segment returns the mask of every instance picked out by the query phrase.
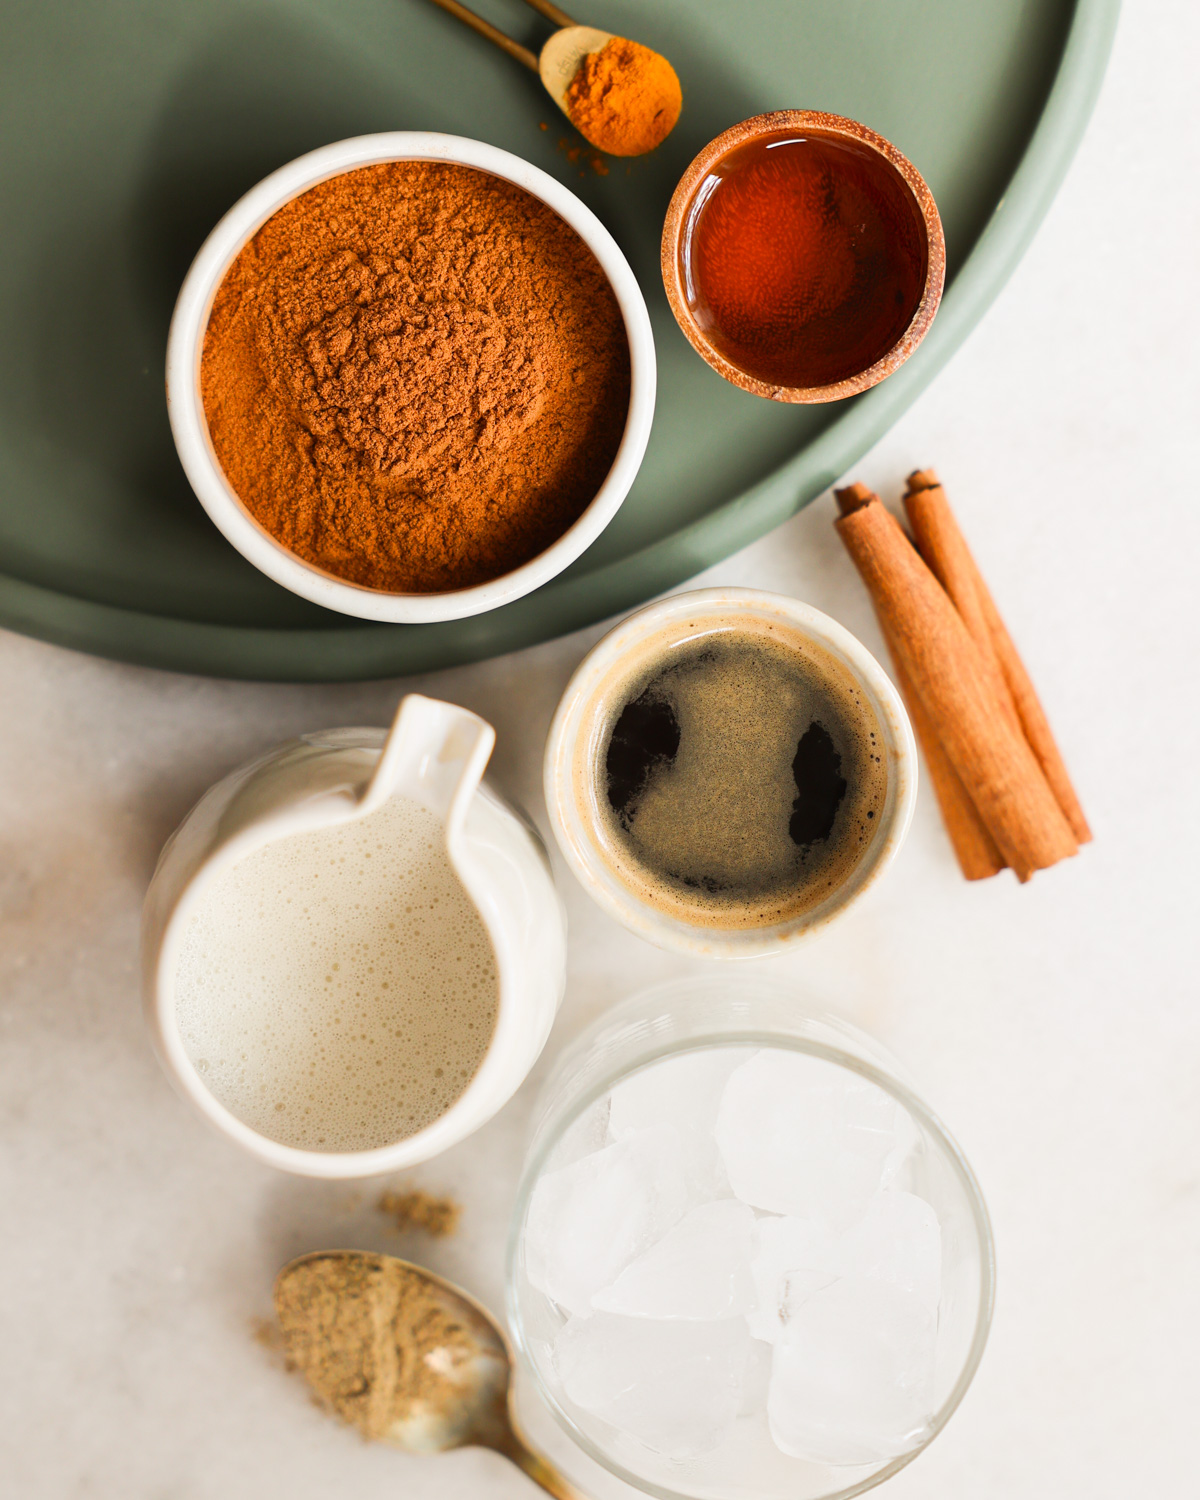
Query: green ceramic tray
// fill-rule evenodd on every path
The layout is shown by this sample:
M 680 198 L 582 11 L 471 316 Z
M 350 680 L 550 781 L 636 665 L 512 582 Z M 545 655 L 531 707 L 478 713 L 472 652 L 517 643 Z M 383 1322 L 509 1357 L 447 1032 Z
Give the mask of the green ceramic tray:
M 597 176 L 558 144 L 569 132 L 532 75 L 421 0 L 5 0 L 0 76 L 0 624 L 67 645 L 136 662 L 215 675 L 300 680 L 367 678 L 419 671 L 511 650 L 629 608 L 758 537 L 822 491 L 885 431 L 956 349 L 1014 267 L 1060 182 L 1099 89 L 1119 0 L 599 0 L 578 19 L 647 41 L 673 59 L 685 87 L 685 116 L 656 155 Z M 435 129 L 481 138 L 525 157 L 571 184 L 615 233 L 647 292 L 658 345 L 661 379 L 655 429 L 643 471 L 615 523 L 568 573 L 530 597 L 484 617 L 432 626 L 373 626 L 328 613 L 268 583 L 221 539 L 190 492 L 171 447 L 161 384 L 165 333 L 175 293 L 192 256 L 217 217 L 257 179 L 294 156 L 336 138 L 386 129 Z M 699 146 L 739 119 L 782 106 L 827 110 L 860 119 L 893 140 L 927 177 L 945 220 L 951 280 L 932 334 L 899 374 L 853 402 L 814 408 L 779 407 L 734 390 L 700 362 L 672 322 L 660 284 L 657 240 L 672 187 Z M 546 27 L 520 0 L 478 0 L 478 8 L 536 47 Z

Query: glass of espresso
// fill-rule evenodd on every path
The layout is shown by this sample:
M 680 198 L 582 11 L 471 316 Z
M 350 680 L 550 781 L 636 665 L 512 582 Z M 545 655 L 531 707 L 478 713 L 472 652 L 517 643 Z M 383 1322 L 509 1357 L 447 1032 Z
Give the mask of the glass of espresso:
M 570 866 L 596 901 L 616 918 L 659 946 L 717 958 L 768 954 L 822 926 L 865 890 L 893 858 L 910 821 L 916 786 L 915 747 L 904 707 L 885 673 L 861 644 L 834 621 L 796 600 L 747 589 L 714 589 L 676 596 L 631 615 L 589 653 L 568 685 L 551 727 L 545 759 L 545 790 L 553 831 Z

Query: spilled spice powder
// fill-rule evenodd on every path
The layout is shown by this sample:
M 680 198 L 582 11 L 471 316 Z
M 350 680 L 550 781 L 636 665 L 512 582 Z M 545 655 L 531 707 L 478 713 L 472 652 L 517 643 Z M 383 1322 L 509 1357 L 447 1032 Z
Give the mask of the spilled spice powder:
M 562 151 L 570 163 L 577 164 L 586 155 L 588 163 L 596 175 L 605 176 L 609 175 L 609 167 L 603 156 L 597 151 L 588 146 L 586 142 L 582 144 L 574 144 L 566 137 L 560 137 L 557 143 L 558 149 Z M 586 172 L 581 172 L 581 176 L 586 176 Z
M 656 149 L 675 126 L 682 108 L 682 90 L 677 75 L 668 60 L 644 45 L 622 37 L 611 37 L 599 50 L 584 56 L 566 91 L 565 109 L 573 125 L 599 150 L 617 156 L 636 156 Z
M 259 523 L 292 551 L 324 570 L 365 586 L 396 592 L 439 592 L 484 583 L 537 556 L 574 522 L 594 496 L 616 455 L 627 415 L 630 379 L 628 343 L 615 296 L 601 267 L 573 229 L 531 194 L 490 174 L 451 164 L 398 161 L 357 169 L 321 183 L 280 209 L 241 251 L 218 289 L 205 337 L 201 372 L 203 401 L 214 448 L 233 489 Z
M 264 1349 L 273 1354 L 282 1352 L 285 1347 L 281 1331 L 276 1323 L 269 1319 L 257 1316 L 250 1319 L 250 1330 L 252 1338 Z
M 435 1196 L 418 1189 L 403 1191 L 387 1190 L 380 1197 L 377 1205 L 378 1211 L 393 1220 L 397 1230 L 403 1233 L 413 1230 L 421 1231 L 434 1238 L 443 1238 L 451 1235 L 456 1231 L 461 1214 L 461 1206 L 451 1199 Z

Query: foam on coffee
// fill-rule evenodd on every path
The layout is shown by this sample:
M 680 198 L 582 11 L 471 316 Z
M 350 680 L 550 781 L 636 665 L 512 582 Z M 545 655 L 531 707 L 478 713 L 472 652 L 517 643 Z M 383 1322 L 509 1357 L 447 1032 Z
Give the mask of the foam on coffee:
M 285 837 L 250 855 L 215 878 L 186 928 L 175 978 L 176 1015 L 185 1050 L 209 1090 L 234 1115 L 262 1135 L 295 1148 L 319 1151 L 362 1151 L 398 1142 L 433 1122 L 461 1096 L 480 1066 L 494 1033 L 499 997 L 498 971 L 488 932 L 449 861 L 441 821 L 417 803 L 396 796 L 370 815 L 331 828 Z
M 888 783 L 881 728 L 859 682 L 838 659 L 783 621 L 730 613 L 676 623 L 645 642 L 598 688 L 576 771 L 576 795 L 596 811 L 590 820 L 605 860 L 636 897 L 668 915 L 714 929 L 770 926 L 810 911 L 845 882 L 881 827 Z

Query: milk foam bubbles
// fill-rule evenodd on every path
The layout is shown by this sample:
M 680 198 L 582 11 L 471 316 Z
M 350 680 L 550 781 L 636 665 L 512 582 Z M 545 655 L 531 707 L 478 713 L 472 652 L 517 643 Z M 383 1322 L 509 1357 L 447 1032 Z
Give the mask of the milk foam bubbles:
M 236 1117 L 264 1136 L 297 1149 L 345 1152 L 378 1148 L 409 1137 L 442 1115 L 465 1090 L 482 1062 L 495 1028 L 499 995 L 498 967 L 487 930 L 448 859 L 443 825 L 436 816 L 407 798 L 394 797 L 373 813 L 348 823 L 278 839 L 213 878 L 185 929 L 175 980 L 176 1017 L 185 1051 L 207 1088 Z

